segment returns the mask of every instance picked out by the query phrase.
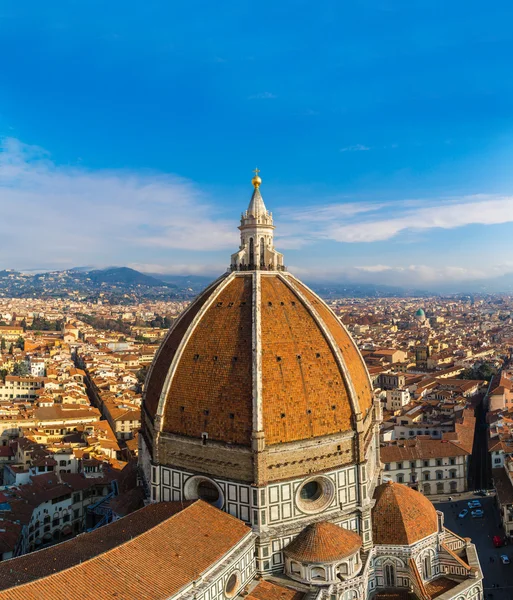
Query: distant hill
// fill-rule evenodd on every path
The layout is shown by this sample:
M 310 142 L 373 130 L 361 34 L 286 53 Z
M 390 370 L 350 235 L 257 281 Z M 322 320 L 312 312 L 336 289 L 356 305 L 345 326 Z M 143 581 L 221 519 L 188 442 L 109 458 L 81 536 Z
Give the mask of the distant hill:
M 142 285 L 150 287 L 165 287 L 176 288 L 177 286 L 171 283 L 163 281 L 152 276 L 148 275 L 127 267 L 115 267 L 106 269 L 89 271 L 87 275 L 94 283 L 102 283 L 118 285 Z
M 178 275 L 160 274 L 152 273 L 151 276 L 168 283 L 182 290 L 191 290 L 192 292 L 199 293 L 217 278 L 217 276 L 206 276 L 190 275 L 184 276 Z
M 332 298 L 351 297 L 359 298 L 374 297 L 387 297 L 424 296 L 428 295 L 426 291 L 422 290 L 406 289 L 402 287 L 376 284 L 353 283 L 349 282 L 345 283 L 319 283 L 305 281 L 317 294 L 326 299 Z

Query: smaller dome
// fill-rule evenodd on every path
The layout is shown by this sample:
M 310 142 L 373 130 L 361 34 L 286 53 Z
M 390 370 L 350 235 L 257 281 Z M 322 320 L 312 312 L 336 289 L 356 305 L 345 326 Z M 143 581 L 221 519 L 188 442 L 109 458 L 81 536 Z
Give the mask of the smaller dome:
M 438 531 L 438 518 L 436 510 L 430 500 L 418 492 L 404 485 L 389 481 L 377 487 L 374 494 L 376 502 L 372 512 L 373 534 L 373 540 L 375 544 L 408 546 L 417 542 Z
M 415 316 L 418 318 L 424 318 L 426 317 L 425 312 L 422 308 L 420 308 L 416 311 Z
M 290 558 L 302 563 L 326 563 L 338 561 L 351 555 L 358 551 L 362 545 L 362 540 L 358 534 L 329 522 L 321 522 L 308 525 L 285 549 L 285 554 Z

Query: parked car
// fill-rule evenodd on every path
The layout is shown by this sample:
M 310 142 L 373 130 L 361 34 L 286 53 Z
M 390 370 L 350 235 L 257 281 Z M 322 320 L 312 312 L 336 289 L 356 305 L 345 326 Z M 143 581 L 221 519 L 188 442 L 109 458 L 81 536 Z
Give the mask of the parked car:
M 473 500 L 468 502 L 468 506 L 470 509 L 475 508 L 481 508 L 481 502 L 478 500 Z
M 471 513 L 472 518 L 482 518 L 484 515 L 484 511 L 480 509 L 476 509 L 475 511 L 474 509 Z
M 495 535 L 497 536 L 494 536 L 492 541 L 493 541 L 494 546 L 498 548 L 503 546 L 505 541 L 501 536 Z
M 506 564 L 510 564 L 510 560 L 508 556 L 504 554 L 500 556 L 501 562 L 506 565 Z
M 491 493 L 487 490 L 480 490 L 474 493 L 477 495 L 482 496 L 489 496 L 490 494 Z
M 459 518 L 463 518 L 467 515 L 469 511 L 467 509 L 463 509 L 458 515 Z

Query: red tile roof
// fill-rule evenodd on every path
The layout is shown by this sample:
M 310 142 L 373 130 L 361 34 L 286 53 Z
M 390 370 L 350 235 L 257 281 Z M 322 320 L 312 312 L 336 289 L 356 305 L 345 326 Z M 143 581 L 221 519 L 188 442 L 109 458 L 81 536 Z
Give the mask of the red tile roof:
M 51 547 L 6 561 L 0 562 L 0 590 L 31 582 L 77 565 L 126 542 L 140 535 L 193 503 L 163 502 L 156 504 L 152 504 L 128 516 L 89 533 L 82 534 L 74 538 Z
M 321 522 L 308 525 L 285 549 L 285 554 L 292 559 L 305 563 L 313 563 L 334 562 L 349 556 L 358 551 L 362 546 L 362 541 L 359 535 L 354 532 L 329 522 Z
M 388 482 L 377 487 L 374 494 L 376 502 L 372 512 L 373 534 L 373 540 L 375 544 L 386 545 L 411 545 L 438 531 L 438 520 L 436 511 L 432 503 L 420 493 L 401 484 Z
M 240 521 L 202 501 L 197 501 L 186 508 L 136 537 L 70 568 L 26 584 L 11 588 L 0 592 L 0 600 L 68 600 L 73 597 L 82 600 L 110 600 L 114 597 L 133 600 L 165 600 L 196 580 L 210 567 L 221 559 L 235 546 L 245 538 L 251 536 L 251 530 Z M 15 567 L 16 559 L 12 559 L 11 566 Z
M 266 445 L 270 445 L 328 435 L 352 429 L 353 410 L 349 397 L 351 383 L 358 398 L 361 412 L 365 414 L 372 406 L 372 392 L 365 365 L 352 339 L 328 307 L 307 288 L 289 275 L 259 274 L 261 285 L 260 313 L 262 354 L 262 413 Z M 172 365 L 175 370 L 166 399 L 161 424 L 164 432 L 199 438 L 206 432 L 210 440 L 250 446 L 253 426 L 253 355 L 254 339 L 253 272 L 234 275 L 228 282 L 222 278 L 202 294 L 194 304 L 177 321 L 157 355 L 146 385 L 145 409 L 152 420 L 156 413 L 165 378 Z M 345 361 L 346 369 L 340 368 L 331 340 L 338 346 Z M 177 364 L 173 363 L 178 347 L 186 339 Z M 194 321 L 207 302 L 211 302 L 198 320 Z M 318 313 L 315 319 L 312 313 L 312 308 Z
M 303 600 L 306 595 L 302 592 L 298 591 L 264 580 L 259 583 L 246 597 L 246 600 Z

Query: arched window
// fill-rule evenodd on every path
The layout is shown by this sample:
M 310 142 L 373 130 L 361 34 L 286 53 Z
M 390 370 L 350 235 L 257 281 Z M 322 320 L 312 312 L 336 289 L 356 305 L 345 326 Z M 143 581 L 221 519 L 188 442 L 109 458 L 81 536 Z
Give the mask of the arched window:
M 404 483 L 404 478 L 403 474 L 398 474 L 397 477 L 397 482 L 400 483 Z
M 431 578 L 432 576 L 431 562 L 431 558 L 429 554 L 426 554 L 423 560 L 423 569 L 424 579 L 427 580 Z
M 431 472 L 427 471 L 423 473 L 423 477 L 425 481 L 429 481 L 430 479 L 430 473 Z
M 452 492 L 456 492 L 457 490 L 457 482 L 455 481 L 451 481 L 450 484 L 450 488 Z
M 444 491 L 444 484 L 442 483 L 437 483 L 437 493 L 443 493 Z
M 457 476 L 457 471 L 455 470 L 451 470 L 450 473 L 450 478 L 455 479 Z
M 338 567 L 338 571 L 342 576 L 346 576 L 349 574 L 349 570 L 348 563 L 341 563 Z
M 254 242 L 253 238 L 250 238 L 249 243 L 249 266 L 251 269 L 254 265 Z
M 385 566 L 385 586 L 388 587 L 395 587 L 396 585 L 396 578 L 395 567 L 393 564 L 387 563 Z
M 436 471 L 436 479 L 439 480 L 443 479 L 443 472 L 441 471 Z
M 425 483 L 423 486 L 423 492 L 426 496 L 427 495 L 431 494 L 431 486 L 429 483 Z
M 324 581 L 326 578 L 325 571 L 323 567 L 312 567 L 311 572 L 311 579 L 313 580 L 320 581 Z
M 265 267 L 265 245 L 263 236 L 260 240 L 260 267 Z

